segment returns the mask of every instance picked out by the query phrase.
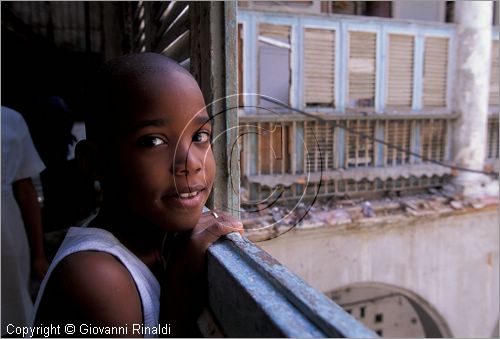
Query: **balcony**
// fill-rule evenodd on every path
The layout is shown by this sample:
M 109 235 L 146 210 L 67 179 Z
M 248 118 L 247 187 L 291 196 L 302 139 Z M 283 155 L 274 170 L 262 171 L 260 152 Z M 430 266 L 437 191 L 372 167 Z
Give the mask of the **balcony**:
M 368 329 L 322 293 L 307 284 L 268 254 L 238 234 L 231 234 L 209 247 L 208 260 L 209 302 L 210 313 L 206 312 L 199 322 L 202 334 L 207 337 L 217 336 L 246 337 L 378 337 L 375 333 Z

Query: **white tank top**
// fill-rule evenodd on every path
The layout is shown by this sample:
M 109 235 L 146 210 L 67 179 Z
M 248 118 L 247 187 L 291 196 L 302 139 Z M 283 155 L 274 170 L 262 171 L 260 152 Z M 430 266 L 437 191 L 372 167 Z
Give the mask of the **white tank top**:
M 53 260 L 41 285 L 39 291 L 34 307 L 34 311 L 31 323 L 33 325 L 39 305 L 41 299 L 48 280 L 52 272 L 61 260 L 71 254 L 82 251 L 98 251 L 108 253 L 117 258 L 127 269 L 130 273 L 134 281 L 140 296 L 142 306 L 144 326 L 152 328 L 158 326 L 159 322 L 159 313 L 160 285 L 157 279 L 145 264 L 115 238 L 112 233 L 100 228 L 80 227 L 71 227 Z

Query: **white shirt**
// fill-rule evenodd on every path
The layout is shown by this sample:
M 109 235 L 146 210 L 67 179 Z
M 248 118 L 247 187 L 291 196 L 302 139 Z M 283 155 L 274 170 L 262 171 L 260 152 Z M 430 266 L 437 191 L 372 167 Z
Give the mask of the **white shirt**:
M 86 227 L 71 227 L 53 260 L 42 283 L 35 303 L 35 307 L 31 324 L 34 324 L 35 317 L 47 283 L 53 270 L 59 263 L 63 259 L 71 254 L 82 251 L 95 251 L 104 252 L 112 255 L 120 261 L 127 269 L 131 275 L 134 281 L 140 296 L 142 306 L 144 326 L 152 328 L 158 326 L 159 322 L 160 300 L 160 284 L 154 275 L 144 263 L 121 243 L 113 234 L 106 230 L 98 228 Z

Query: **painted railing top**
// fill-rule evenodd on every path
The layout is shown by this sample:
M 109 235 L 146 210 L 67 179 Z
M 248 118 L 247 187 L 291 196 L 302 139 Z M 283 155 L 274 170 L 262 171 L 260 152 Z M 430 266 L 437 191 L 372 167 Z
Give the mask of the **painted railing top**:
M 392 166 L 388 165 L 384 167 L 370 167 L 372 166 L 345 169 L 341 168 L 334 170 L 325 170 L 316 172 L 292 174 L 284 174 L 280 175 L 272 174 L 248 175 L 247 180 L 251 183 L 257 183 L 263 186 L 274 187 L 279 184 L 288 187 L 298 182 L 311 183 L 322 183 L 334 180 L 351 180 L 360 181 L 364 179 L 371 181 L 378 179 L 383 180 L 403 178 L 408 179 L 411 177 L 426 177 L 452 175 L 452 169 L 434 164 L 425 163 L 423 164 L 416 164 Z
M 368 329 L 323 294 L 307 284 L 268 254 L 238 234 L 231 234 L 209 247 L 208 256 L 209 306 L 226 336 L 237 337 L 378 337 L 375 333 Z

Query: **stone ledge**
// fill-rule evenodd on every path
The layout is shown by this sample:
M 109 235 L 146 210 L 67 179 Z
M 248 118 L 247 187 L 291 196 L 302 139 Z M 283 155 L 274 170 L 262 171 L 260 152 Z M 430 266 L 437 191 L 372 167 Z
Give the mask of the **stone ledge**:
M 275 215 L 258 218 L 243 220 L 246 228 L 245 234 L 248 239 L 255 242 L 269 240 L 288 232 L 299 232 L 313 229 L 333 227 L 338 230 L 360 230 L 373 227 L 384 227 L 403 223 L 407 224 L 423 220 L 434 219 L 455 215 L 473 213 L 477 211 L 498 209 L 499 203 L 499 196 L 486 196 L 476 199 L 465 199 L 458 197 L 446 196 L 437 193 L 414 197 L 400 197 L 375 201 L 349 200 L 336 202 L 334 206 L 317 205 L 312 207 L 307 216 L 298 222 L 292 220 L 292 215 L 276 221 L 278 212 L 274 211 Z

